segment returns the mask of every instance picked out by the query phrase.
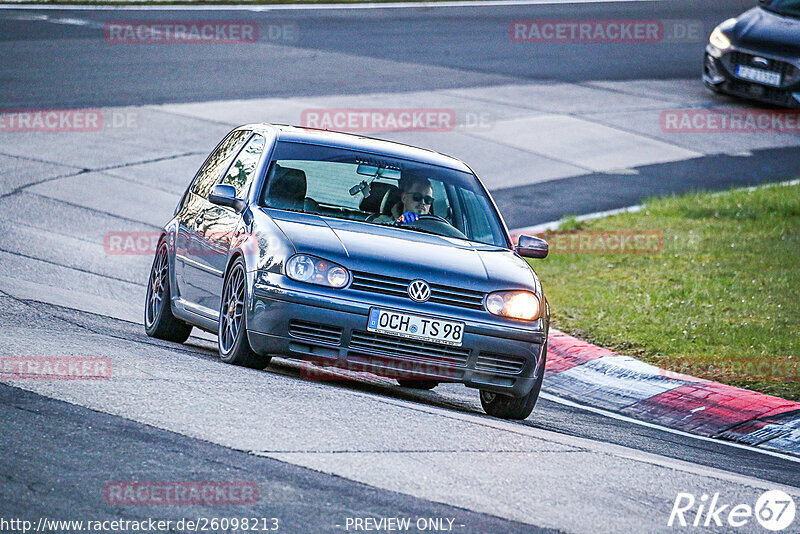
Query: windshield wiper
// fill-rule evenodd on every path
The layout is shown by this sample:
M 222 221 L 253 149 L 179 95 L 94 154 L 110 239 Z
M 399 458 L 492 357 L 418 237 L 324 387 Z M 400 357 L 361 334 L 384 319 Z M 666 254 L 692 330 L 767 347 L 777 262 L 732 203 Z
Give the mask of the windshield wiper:
M 428 230 L 417 227 L 408 226 L 395 222 L 390 225 L 394 227 L 403 229 L 410 230 L 417 232 L 446 237 L 442 234 Z M 385 225 L 389 226 L 389 224 Z

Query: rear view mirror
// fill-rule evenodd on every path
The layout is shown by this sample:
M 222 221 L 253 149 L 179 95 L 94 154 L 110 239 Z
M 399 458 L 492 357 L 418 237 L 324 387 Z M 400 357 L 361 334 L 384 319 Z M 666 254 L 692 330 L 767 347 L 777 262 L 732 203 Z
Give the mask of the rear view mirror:
M 524 235 L 519 236 L 518 244 L 515 248 L 516 252 L 521 256 L 536 259 L 543 259 L 547 257 L 549 250 L 548 243 L 543 239 L 536 237 Z
M 381 168 L 379 171 L 378 175 L 382 178 L 397 180 L 401 180 L 401 171 L 397 169 Z
M 233 186 L 225 184 L 216 184 L 212 189 L 208 199 L 212 204 L 233 208 L 238 213 L 244 209 L 245 201 L 240 199 L 236 198 L 236 191 Z
M 401 171 L 398 169 L 394 169 L 363 164 L 359 164 L 356 170 L 357 174 L 366 176 L 386 178 L 387 179 L 400 180 L 401 176 Z
M 357 174 L 366 176 L 370 176 L 374 177 L 377 176 L 379 168 L 376 166 L 367 165 L 363 164 L 359 164 L 356 170 Z
M 379 177 L 397 180 L 401 180 L 401 171 L 397 169 L 392 169 L 363 164 L 359 164 L 356 170 L 357 174 L 371 177 L 371 179 L 364 180 L 349 189 L 350 195 L 354 196 L 362 192 L 365 198 L 370 195 L 370 184 Z

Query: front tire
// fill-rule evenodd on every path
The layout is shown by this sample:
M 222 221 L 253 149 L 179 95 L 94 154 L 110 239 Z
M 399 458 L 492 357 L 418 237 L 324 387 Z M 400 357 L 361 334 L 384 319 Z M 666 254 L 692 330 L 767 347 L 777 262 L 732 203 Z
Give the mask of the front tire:
M 520 398 L 516 398 L 483 390 L 480 391 L 480 398 L 483 409 L 489 415 L 503 419 L 520 420 L 526 419 L 532 412 L 538 399 L 543 381 L 546 358 L 546 343 L 543 349 L 537 378 L 533 388 L 528 394 Z
M 221 360 L 226 363 L 257 369 L 264 369 L 269 363 L 272 357 L 259 355 L 252 350 L 247 337 L 246 315 L 245 310 L 247 292 L 246 287 L 247 281 L 245 265 L 241 258 L 237 258 L 226 275 L 223 287 L 218 332 L 218 348 Z
M 144 318 L 145 330 L 148 336 L 172 342 L 183 343 L 188 339 L 193 327 L 176 318 L 173 314 L 171 308 L 171 298 L 169 276 L 168 248 L 166 243 L 162 241 L 157 250 L 153 263 L 148 283 L 145 305 Z

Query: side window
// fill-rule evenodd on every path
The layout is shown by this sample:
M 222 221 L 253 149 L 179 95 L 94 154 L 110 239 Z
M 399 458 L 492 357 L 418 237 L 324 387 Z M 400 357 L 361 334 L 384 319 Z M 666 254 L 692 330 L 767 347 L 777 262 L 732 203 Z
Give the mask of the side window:
M 255 134 L 246 145 L 229 169 L 221 183 L 234 186 L 236 190 L 236 198 L 243 198 L 252 179 L 265 145 L 265 139 L 262 135 Z
M 272 207 L 277 206 L 273 197 L 276 193 L 284 197 L 288 195 L 293 198 L 291 203 L 296 203 L 308 197 L 313 200 L 327 205 L 352 209 L 357 209 L 363 197 L 359 195 L 354 196 L 349 194 L 350 187 L 360 182 L 365 177 L 356 174 L 356 165 L 336 162 L 295 160 L 281 160 L 273 162 L 270 171 L 268 187 L 264 190 L 263 204 Z M 282 168 L 283 172 L 280 177 L 276 176 L 278 167 Z M 290 176 L 295 176 L 294 182 L 291 181 Z M 279 179 L 283 183 L 276 185 Z
M 349 188 L 364 178 L 356 174 L 354 165 L 342 163 L 303 161 L 298 167 L 305 173 L 307 181 L 307 196 L 314 199 L 326 203 L 353 209 L 357 209 L 363 196 L 359 195 L 354 196 L 349 194 Z M 294 162 L 286 162 L 290 166 L 296 166 Z
M 218 147 L 207 160 L 199 172 L 192 187 L 192 192 L 203 197 L 207 197 L 211 189 L 219 180 L 223 172 L 239 149 L 249 136 L 251 132 L 238 130 L 231 133 Z
M 446 219 L 451 218 L 451 212 L 446 191 L 445 188 L 444 183 L 437 180 L 431 180 L 431 185 L 432 185 L 434 201 L 431 213 Z
M 470 239 L 485 243 L 490 243 L 497 242 L 496 236 L 493 235 L 493 227 L 489 221 L 487 215 L 487 211 L 489 206 L 485 198 L 479 197 L 472 191 L 465 189 L 461 189 L 461 197 L 463 201 L 463 208 L 466 213 L 466 219 L 469 225 L 466 233 Z

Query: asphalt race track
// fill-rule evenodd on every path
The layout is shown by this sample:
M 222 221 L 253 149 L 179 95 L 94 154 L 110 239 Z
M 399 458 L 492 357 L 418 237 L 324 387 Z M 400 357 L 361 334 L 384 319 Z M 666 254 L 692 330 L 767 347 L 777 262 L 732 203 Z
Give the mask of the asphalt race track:
M 715 25 L 751 6 L 753 2 L 730 0 L 708 4 L 679 0 L 667 2 L 650 2 L 463 8 L 411 8 L 356 10 L 272 11 L 187 11 L 9 11 L 0 20 L 0 42 L 14 44 L 4 48 L 3 104 L 10 107 L 115 106 L 230 99 L 397 92 L 492 85 L 520 81 L 569 81 L 662 79 L 698 77 L 703 43 Z M 573 44 L 551 44 L 544 49 L 511 42 L 507 31 L 510 21 L 527 19 L 641 19 L 682 20 L 699 25 L 701 38 L 649 46 L 579 44 L 578 54 Z M 109 48 L 96 45 L 104 22 L 142 20 L 252 20 L 260 26 L 258 46 L 201 47 L 142 46 Z M 44 15 L 52 22 L 34 18 Z
M 306 109 L 380 108 L 453 108 L 460 125 L 446 132 L 386 131 L 374 135 L 451 153 L 471 163 L 492 191 L 510 228 L 520 228 L 572 215 L 630 206 L 649 196 L 794 179 L 800 167 L 800 135 L 781 133 L 676 134 L 659 127 L 659 115 L 669 109 L 763 109 L 705 92 L 699 79 L 703 45 L 713 25 L 748 8 L 751 1 L 703 2 L 672 1 L 507 6 L 310 10 L 0 10 L 0 110 L 89 108 L 102 110 L 105 126 L 97 132 L 0 132 L 0 356 L 103 356 L 113 362 L 111 379 L 92 381 L 3 380 L 0 386 L 0 517 L 74 520 L 227 517 L 279 518 L 280 532 L 346 532 L 347 518 L 450 518 L 454 532 L 663 532 L 678 492 L 718 496 L 726 504 L 751 503 L 769 488 L 800 495 L 800 460 L 621 420 L 545 394 L 527 421 L 505 422 L 483 415 L 476 390 L 448 384 L 426 393 L 404 390 L 389 380 L 333 373 L 311 376 L 296 362 L 276 358 L 264 372 L 229 366 L 217 360 L 215 338 L 198 332 L 183 346 L 147 338 L 140 321 L 151 254 L 111 255 L 103 242 L 109 232 L 156 231 L 168 218 L 191 176 L 222 135 L 238 124 L 255 121 L 300 122 Z M 508 23 L 522 19 L 648 19 L 688 21 L 703 37 L 642 45 L 511 43 Z M 251 20 L 259 24 L 259 42 L 241 45 L 115 45 L 103 40 L 105 22 L 143 20 Z M 258 502 L 237 506 L 140 506 L 109 504 L 103 496 L 107 483 L 133 481 L 231 481 L 257 484 Z M 764 532 L 755 520 L 735 532 Z

